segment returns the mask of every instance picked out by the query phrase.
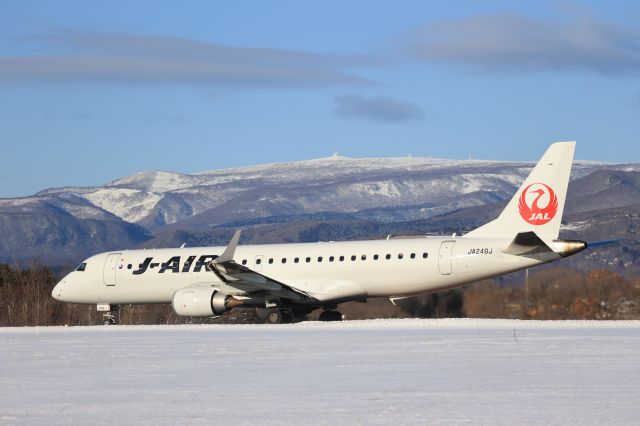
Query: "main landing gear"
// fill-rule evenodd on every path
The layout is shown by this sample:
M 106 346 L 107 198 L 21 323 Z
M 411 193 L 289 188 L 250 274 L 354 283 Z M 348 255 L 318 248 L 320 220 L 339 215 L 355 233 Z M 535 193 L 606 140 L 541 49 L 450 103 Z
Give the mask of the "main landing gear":
M 256 310 L 256 314 L 259 319 L 269 324 L 281 324 L 302 321 L 311 310 L 309 309 L 284 308 L 284 309 L 274 307 L 268 308 L 262 308 L 258 307 Z M 319 315 L 319 321 L 327 322 L 330 321 L 343 321 L 343 315 L 338 311 L 328 308 Z
M 291 323 L 293 318 L 289 312 L 282 310 L 274 309 L 269 312 L 266 319 L 268 323 L 272 324 Z
M 113 325 L 117 324 L 117 320 L 116 315 L 119 309 L 119 305 L 102 304 L 98 304 L 96 309 L 100 312 L 103 312 L 103 325 Z
M 332 321 L 340 321 L 344 320 L 342 315 L 339 311 L 331 310 L 324 310 L 319 316 L 319 321 L 327 322 Z
M 269 324 L 273 324 L 292 323 L 293 317 L 288 310 L 273 308 L 256 308 L 256 313 L 259 319 L 264 321 Z

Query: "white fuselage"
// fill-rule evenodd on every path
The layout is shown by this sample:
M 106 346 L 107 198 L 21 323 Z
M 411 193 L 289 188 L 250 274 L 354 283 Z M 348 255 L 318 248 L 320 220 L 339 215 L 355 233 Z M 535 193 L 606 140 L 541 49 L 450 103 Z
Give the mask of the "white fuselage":
M 456 287 L 485 278 L 496 276 L 550 261 L 560 257 L 546 258 L 515 256 L 503 253 L 502 249 L 510 243 L 511 239 L 488 239 L 457 237 L 417 237 L 381 240 L 238 246 L 234 257 L 235 262 L 311 295 L 319 304 L 377 297 L 402 297 Z M 151 303 L 169 303 L 177 290 L 185 287 L 203 285 L 215 287 L 226 294 L 243 297 L 252 293 L 244 288 L 236 288 L 222 281 L 205 263 L 222 253 L 226 247 L 199 247 L 167 249 L 135 250 L 103 253 L 87 259 L 84 271 L 72 271 L 54 288 L 53 295 L 56 299 L 76 303 L 110 304 Z
M 236 230 L 227 247 L 210 247 L 124 251 L 100 254 L 90 258 L 61 281 L 51 293 L 55 299 L 70 302 L 109 305 L 141 303 L 172 303 L 175 313 L 186 316 L 205 316 L 226 311 L 240 305 L 263 307 L 305 305 L 309 308 L 323 307 L 327 312 L 338 303 L 375 297 L 403 297 L 451 288 L 548 262 L 579 252 L 588 246 L 584 242 L 558 240 L 562 214 L 576 142 L 559 142 L 551 145 L 498 217 L 462 237 L 421 237 L 360 241 L 239 246 L 240 230 Z M 338 318 L 334 313 L 328 312 L 325 319 Z M 280 317 L 270 314 L 275 322 Z

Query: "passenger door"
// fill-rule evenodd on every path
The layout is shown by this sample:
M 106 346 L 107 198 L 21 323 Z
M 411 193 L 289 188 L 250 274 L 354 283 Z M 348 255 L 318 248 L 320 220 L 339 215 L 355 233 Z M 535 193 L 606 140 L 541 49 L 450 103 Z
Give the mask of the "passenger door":
M 442 275 L 452 275 L 452 263 L 451 259 L 452 251 L 455 241 L 450 240 L 448 241 L 443 241 L 440 247 L 438 259 L 439 270 Z
M 117 283 L 117 276 L 116 276 L 118 260 L 121 254 L 119 253 L 112 253 L 107 255 L 104 266 L 103 275 L 104 284 L 107 286 L 115 286 Z

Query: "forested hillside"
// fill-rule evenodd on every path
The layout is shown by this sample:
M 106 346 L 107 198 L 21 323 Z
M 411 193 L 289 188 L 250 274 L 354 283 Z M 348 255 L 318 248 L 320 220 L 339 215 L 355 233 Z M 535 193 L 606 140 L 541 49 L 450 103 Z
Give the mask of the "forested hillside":
M 627 279 L 615 273 L 601 269 L 582 274 L 568 268 L 554 268 L 532 273 L 527 285 L 505 285 L 499 281 L 492 280 L 479 282 L 465 288 L 398 300 L 395 305 L 386 299 L 371 299 L 366 303 L 354 302 L 345 304 L 340 308 L 347 319 L 392 318 L 427 318 L 460 317 L 534 319 L 640 319 L 640 278 Z M 102 324 L 102 314 L 96 311 L 95 305 L 80 305 L 57 302 L 51 296 L 51 289 L 66 271 L 55 272 L 48 267 L 33 265 L 17 268 L 0 263 L 0 326 L 89 325 Z M 195 322 L 220 323 L 254 323 L 260 321 L 251 309 L 235 309 L 218 318 L 191 319 L 176 316 L 168 305 L 124 305 L 117 314 L 121 324 L 173 324 Z M 307 319 L 315 319 L 315 313 Z

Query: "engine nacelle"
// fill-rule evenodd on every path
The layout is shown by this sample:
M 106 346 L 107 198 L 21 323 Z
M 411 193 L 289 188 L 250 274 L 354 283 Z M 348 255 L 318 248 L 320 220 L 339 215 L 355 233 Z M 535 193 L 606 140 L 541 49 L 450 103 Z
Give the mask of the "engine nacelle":
M 234 307 L 239 306 L 242 302 L 230 296 L 209 287 L 186 287 L 175 292 L 172 301 L 172 307 L 176 314 L 181 316 L 198 317 L 207 317 L 216 315 L 220 315 Z

